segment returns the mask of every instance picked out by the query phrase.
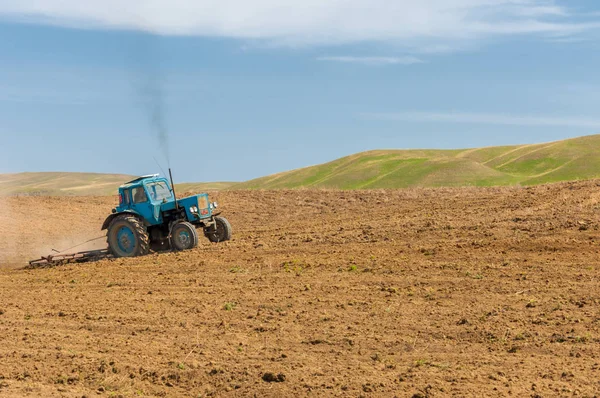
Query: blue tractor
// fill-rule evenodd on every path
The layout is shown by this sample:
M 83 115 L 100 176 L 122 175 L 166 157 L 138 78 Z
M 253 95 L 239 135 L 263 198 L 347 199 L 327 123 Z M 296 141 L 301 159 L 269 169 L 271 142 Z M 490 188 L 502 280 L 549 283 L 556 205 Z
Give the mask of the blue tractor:
M 216 212 L 217 203 L 211 203 L 206 193 L 180 199 L 176 198 L 172 182 L 158 175 L 151 175 L 137 178 L 119 187 L 119 206 L 115 208 L 102 225 L 102 230 L 107 230 L 108 251 L 115 257 L 131 257 L 147 255 L 151 250 L 158 251 L 171 249 L 178 251 L 192 249 L 198 245 L 198 229 L 212 242 L 222 242 L 230 240 L 232 232 L 230 222 Z

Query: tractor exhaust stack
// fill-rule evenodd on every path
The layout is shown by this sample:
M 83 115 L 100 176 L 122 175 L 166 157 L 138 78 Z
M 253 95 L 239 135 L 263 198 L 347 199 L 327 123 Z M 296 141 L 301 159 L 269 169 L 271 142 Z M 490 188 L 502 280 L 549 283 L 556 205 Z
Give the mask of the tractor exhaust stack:
M 171 183 L 171 187 L 174 199 L 176 209 L 179 210 L 179 207 L 176 195 L 175 188 L 172 175 L 171 168 L 169 168 L 169 174 Z

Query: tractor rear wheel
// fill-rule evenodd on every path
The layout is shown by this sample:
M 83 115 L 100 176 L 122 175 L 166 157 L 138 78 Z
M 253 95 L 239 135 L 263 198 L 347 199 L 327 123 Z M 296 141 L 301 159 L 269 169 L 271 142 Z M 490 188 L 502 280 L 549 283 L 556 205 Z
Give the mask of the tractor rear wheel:
M 211 242 L 215 243 L 227 241 L 231 239 L 232 233 L 232 229 L 230 224 L 226 218 L 222 217 L 215 217 L 215 223 L 212 227 L 205 229 L 205 235 Z
M 172 249 L 180 251 L 192 249 L 198 245 L 198 235 L 196 230 L 194 226 L 188 222 L 182 221 L 176 223 L 171 230 L 171 245 Z
M 109 250 L 114 257 L 131 257 L 147 255 L 150 251 L 149 238 L 147 231 L 141 220 L 134 216 L 129 214 L 125 214 L 117 216 L 113 219 L 108 228 L 107 239 Z

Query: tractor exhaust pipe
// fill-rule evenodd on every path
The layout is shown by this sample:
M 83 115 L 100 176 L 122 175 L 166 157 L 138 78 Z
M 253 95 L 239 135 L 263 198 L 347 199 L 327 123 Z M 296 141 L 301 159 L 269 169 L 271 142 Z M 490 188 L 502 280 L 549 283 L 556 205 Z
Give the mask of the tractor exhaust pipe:
M 178 211 L 179 209 L 179 207 L 176 195 L 175 188 L 172 175 L 171 168 L 169 168 L 169 174 L 171 183 L 171 187 L 174 198 L 175 206 Z

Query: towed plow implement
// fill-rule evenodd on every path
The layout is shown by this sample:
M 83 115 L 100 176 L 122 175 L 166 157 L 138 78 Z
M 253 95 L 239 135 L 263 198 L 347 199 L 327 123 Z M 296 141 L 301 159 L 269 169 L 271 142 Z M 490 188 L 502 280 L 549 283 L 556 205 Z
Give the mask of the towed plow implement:
M 71 263 L 81 263 L 99 260 L 112 257 L 108 249 L 103 249 L 91 250 L 76 252 L 68 252 L 74 249 L 81 246 L 101 239 L 105 239 L 105 236 L 101 236 L 86 241 L 77 245 L 61 251 L 55 249 L 51 249 L 57 254 L 53 254 L 29 261 L 29 266 L 32 268 L 40 268 Z
M 41 258 L 29 261 L 29 265 L 32 267 L 44 267 L 72 263 L 81 263 L 93 261 L 97 261 L 102 259 L 112 257 L 109 253 L 108 249 L 85 251 L 74 253 L 50 255 L 41 257 Z

